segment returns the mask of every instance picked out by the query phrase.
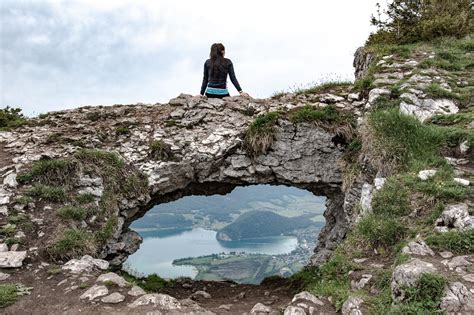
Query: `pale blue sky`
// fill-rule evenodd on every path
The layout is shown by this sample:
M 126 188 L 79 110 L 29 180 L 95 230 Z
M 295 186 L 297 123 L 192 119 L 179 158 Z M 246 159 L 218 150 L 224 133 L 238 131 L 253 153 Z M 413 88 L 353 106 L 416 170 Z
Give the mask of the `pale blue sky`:
M 191 1 L 164 0 L 148 1 L 135 0 L 29 1 L 0 0 L 0 107 L 9 105 L 22 107 L 28 115 L 86 105 L 100 105 L 165 102 L 182 92 L 197 95 L 201 84 L 203 64 L 209 53 L 210 44 L 221 41 L 226 47 L 226 56 L 233 60 L 237 76 L 244 90 L 256 97 L 268 97 L 274 92 L 295 86 L 337 78 L 353 79 L 352 61 L 355 50 L 363 44 L 372 29 L 369 22 L 377 0 L 304 0 L 296 1 L 260 0 L 220 1 L 209 0 Z M 237 93 L 232 85 L 231 94 Z

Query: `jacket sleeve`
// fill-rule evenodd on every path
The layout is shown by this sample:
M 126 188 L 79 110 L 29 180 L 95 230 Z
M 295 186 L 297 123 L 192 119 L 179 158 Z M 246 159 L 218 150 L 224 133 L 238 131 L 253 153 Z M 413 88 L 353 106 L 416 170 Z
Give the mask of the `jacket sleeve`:
M 228 69 L 230 79 L 233 84 L 237 90 L 239 92 L 243 91 L 242 90 L 236 77 L 235 74 L 232 62 L 230 62 L 229 67 L 229 71 Z
M 208 80 L 209 70 L 207 60 L 204 65 L 203 81 L 202 82 L 200 94 L 203 95 L 204 95 L 208 82 Z

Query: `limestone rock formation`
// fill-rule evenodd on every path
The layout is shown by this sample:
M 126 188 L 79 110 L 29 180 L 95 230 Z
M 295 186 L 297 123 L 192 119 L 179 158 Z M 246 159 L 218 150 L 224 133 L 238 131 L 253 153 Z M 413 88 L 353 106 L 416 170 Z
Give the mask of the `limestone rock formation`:
M 416 281 L 420 278 L 422 274 L 427 273 L 432 273 L 436 272 L 436 268 L 431 263 L 427 262 L 417 259 L 412 259 L 407 263 L 397 266 L 394 271 L 392 277 L 391 285 L 392 297 L 394 301 L 403 301 L 405 297 L 405 288 L 415 285 Z

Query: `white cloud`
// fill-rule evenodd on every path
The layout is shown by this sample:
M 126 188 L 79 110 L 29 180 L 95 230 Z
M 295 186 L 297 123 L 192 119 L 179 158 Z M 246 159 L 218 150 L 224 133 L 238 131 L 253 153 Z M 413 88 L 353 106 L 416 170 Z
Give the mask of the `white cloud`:
M 264 0 L 218 1 L 214 0 L 188 1 L 161 0 L 157 1 L 125 0 L 102 1 L 84 0 L 80 1 L 8 1 L 0 3 L 0 106 L 11 105 L 22 106 L 28 114 L 88 104 L 104 104 L 146 102 L 164 102 L 181 92 L 197 94 L 200 86 L 204 61 L 213 42 L 223 42 L 226 46 L 227 56 L 233 60 L 238 78 L 243 88 L 255 96 L 266 97 L 275 91 L 285 89 L 293 85 L 323 80 L 329 76 L 347 78 L 352 76 L 352 56 L 357 47 L 363 44 L 370 31 L 369 19 L 377 0 L 361 1 L 346 0 L 320 1 L 308 0 L 292 1 Z

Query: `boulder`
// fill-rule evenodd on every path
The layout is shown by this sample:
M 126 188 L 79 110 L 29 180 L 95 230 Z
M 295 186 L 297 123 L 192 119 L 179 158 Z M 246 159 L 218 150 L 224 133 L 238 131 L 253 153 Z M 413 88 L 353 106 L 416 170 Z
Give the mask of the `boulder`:
M 62 270 L 67 270 L 72 273 L 77 274 L 86 272 L 90 272 L 95 269 L 105 270 L 109 267 L 109 263 L 105 260 L 92 258 L 91 256 L 86 255 L 79 259 L 72 259 L 62 266 Z
M 285 309 L 284 314 L 285 315 L 306 315 L 306 313 L 304 309 L 300 307 L 296 306 L 289 306 Z
M 434 251 L 422 240 L 416 240 L 418 241 L 413 241 L 409 242 L 406 246 L 402 248 L 402 253 L 404 253 L 410 255 L 427 256 L 427 255 L 431 256 L 435 255 Z
M 474 293 L 470 292 L 461 282 L 453 282 L 445 291 L 445 295 L 442 299 L 441 304 L 441 309 L 445 312 L 460 312 L 465 313 L 474 312 Z
M 128 295 L 136 297 L 139 296 L 146 294 L 146 293 L 141 287 L 137 286 L 133 286 L 127 293 Z
M 89 301 L 91 301 L 98 297 L 104 296 L 108 294 L 110 292 L 109 291 L 106 286 L 102 285 L 94 285 L 81 295 L 80 298 L 81 300 L 85 299 L 89 299 Z
M 104 303 L 112 304 L 116 304 L 121 302 L 125 300 L 125 296 L 117 292 L 115 292 L 111 294 L 102 298 L 101 301 Z
M 181 305 L 179 301 L 175 298 L 165 294 L 152 293 L 154 294 L 146 294 L 140 297 L 133 302 L 127 306 L 131 308 L 135 308 L 146 305 L 150 305 L 161 308 L 167 310 L 177 310 L 181 309 Z
M 451 229 L 456 229 L 461 231 L 465 231 L 470 230 L 474 228 L 474 216 L 470 216 L 469 213 L 467 204 L 456 204 L 447 206 L 445 210 L 442 213 L 440 217 L 436 222 L 436 230 L 440 232 L 447 231 Z
M 124 278 L 112 272 L 108 272 L 110 273 L 103 274 L 98 277 L 96 281 L 96 282 L 100 282 L 104 283 L 108 282 L 115 283 L 117 286 L 122 287 L 128 286 L 129 284 Z
M 419 178 L 424 181 L 425 181 L 434 176 L 437 172 L 437 170 L 423 170 L 418 173 L 418 178 Z
M 417 259 L 412 259 L 407 263 L 397 266 L 394 271 L 392 277 L 391 283 L 392 299 L 397 302 L 403 301 L 405 298 L 405 288 L 415 285 L 423 273 L 432 273 L 436 272 L 436 268 L 430 263 Z
M 261 303 L 258 303 L 251 309 L 250 314 L 263 315 L 271 314 L 272 310 L 270 307 L 266 306 L 265 305 Z
M 292 303 L 297 301 L 298 300 L 303 300 L 308 301 L 314 304 L 322 306 L 324 305 L 324 302 L 323 302 L 315 296 L 312 294 L 306 291 L 302 291 L 294 296 L 292 300 Z
M 27 256 L 27 252 L 25 251 L 8 251 L 4 252 L 0 252 L 0 268 L 17 268 L 22 266 L 23 262 L 23 261 Z
M 355 297 L 351 296 L 343 303 L 342 307 L 341 312 L 344 315 L 362 315 L 362 311 L 360 309 L 362 305 L 364 302 L 364 300 L 358 297 Z

